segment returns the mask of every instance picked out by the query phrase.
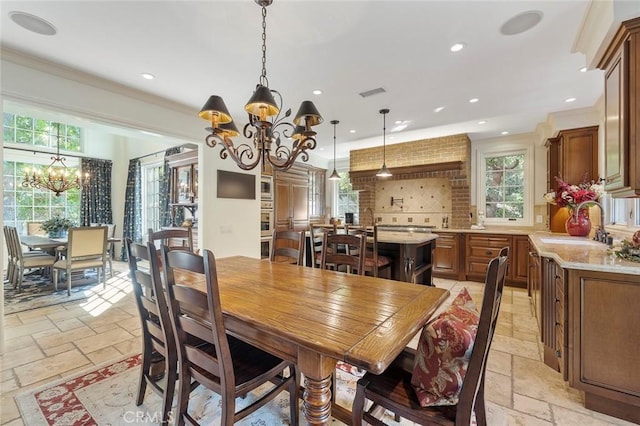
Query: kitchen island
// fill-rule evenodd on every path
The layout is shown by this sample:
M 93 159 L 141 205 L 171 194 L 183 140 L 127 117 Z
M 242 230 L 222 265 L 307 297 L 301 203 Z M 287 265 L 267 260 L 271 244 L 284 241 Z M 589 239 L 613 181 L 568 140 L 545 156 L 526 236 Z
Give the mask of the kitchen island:
M 569 385 L 584 392 L 584 403 L 586 408 L 640 424 L 640 363 L 638 359 L 640 348 L 640 264 L 620 259 L 606 245 L 583 238 L 546 233 L 529 234 L 531 252 L 529 290 L 534 310 L 539 324 L 544 351 L 544 363 L 560 372 Z
M 437 234 L 432 233 L 432 227 L 393 225 L 378 225 L 378 248 L 379 254 L 391 257 L 393 262 L 392 269 L 392 279 L 428 285 L 432 285 L 433 254 L 436 244 Z

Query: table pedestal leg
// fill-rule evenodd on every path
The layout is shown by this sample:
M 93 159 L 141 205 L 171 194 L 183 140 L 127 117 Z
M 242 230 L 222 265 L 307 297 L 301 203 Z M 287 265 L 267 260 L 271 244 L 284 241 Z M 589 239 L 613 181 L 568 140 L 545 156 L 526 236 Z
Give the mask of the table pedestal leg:
M 328 424 L 331 414 L 331 391 L 330 387 L 331 381 L 331 376 L 320 380 L 316 380 L 305 376 L 305 389 L 303 395 L 303 413 L 308 423 L 313 425 L 320 424 Z

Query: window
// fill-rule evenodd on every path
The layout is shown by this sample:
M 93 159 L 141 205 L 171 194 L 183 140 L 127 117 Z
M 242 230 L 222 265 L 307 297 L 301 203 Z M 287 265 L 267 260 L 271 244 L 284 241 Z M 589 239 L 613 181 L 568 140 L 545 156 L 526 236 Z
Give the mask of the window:
M 143 183 L 142 187 L 143 207 L 143 234 L 149 229 L 160 229 L 161 225 L 160 210 L 160 190 L 161 184 L 164 174 L 164 163 L 154 163 L 143 166 Z
M 502 150 L 489 144 L 479 146 L 477 153 L 477 201 L 478 217 L 484 214 L 485 222 L 495 224 L 517 224 L 525 226 L 532 226 L 533 208 L 528 201 L 533 184 L 532 148 L 515 149 L 511 148 Z
M 324 216 L 325 204 L 325 189 L 326 171 L 323 169 L 310 168 L 308 172 L 308 188 L 309 214 L 310 218 L 320 218 Z
M 4 142 L 56 149 L 59 136 L 60 149 L 68 151 L 81 151 L 82 149 L 80 128 L 63 123 L 59 123 L 10 113 L 4 113 L 3 118 L 3 130 Z
M 3 169 L 3 187 L 4 191 L 3 210 L 4 225 L 17 227 L 19 233 L 26 233 L 26 222 L 35 221 L 43 221 L 56 216 L 67 218 L 78 225 L 80 221 L 80 191 L 76 189 L 66 191 L 57 196 L 49 190 L 21 186 L 27 169 L 43 168 L 51 163 L 50 153 L 28 153 L 7 149 L 4 154 Z M 3 118 L 3 141 L 8 149 L 12 144 L 48 148 L 56 148 L 58 123 L 4 112 Z M 59 123 L 60 133 L 61 149 L 77 151 L 81 148 L 80 128 L 61 123 Z M 74 157 L 65 160 L 71 174 L 75 174 L 79 165 L 79 159 Z
M 337 188 L 336 193 L 337 200 L 336 204 L 336 216 L 344 220 L 345 216 L 345 213 L 354 213 L 354 223 L 359 223 L 359 192 L 353 191 L 348 172 L 339 172 L 340 180 L 336 181 Z

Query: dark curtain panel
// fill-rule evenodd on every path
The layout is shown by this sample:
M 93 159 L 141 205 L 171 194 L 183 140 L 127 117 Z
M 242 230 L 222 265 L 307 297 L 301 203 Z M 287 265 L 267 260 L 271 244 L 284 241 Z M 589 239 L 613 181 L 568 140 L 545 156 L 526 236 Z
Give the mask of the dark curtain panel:
M 163 176 L 159 186 L 160 192 L 159 196 L 160 216 L 160 222 L 161 226 L 172 226 L 171 208 L 169 204 L 170 202 L 170 188 L 171 182 L 170 169 L 168 161 L 168 156 L 180 153 L 183 149 L 180 147 L 174 147 L 166 150 L 164 160 L 164 165 Z M 180 225 L 184 219 L 184 214 L 181 208 L 179 212 L 175 211 L 176 216 L 173 220 Z M 182 214 L 182 217 L 177 217 Z
M 88 226 L 92 223 L 112 223 L 111 186 L 112 161 L 92 158 L 81 158 L 81 169 L 83 177 L 87 176 L 84 181 L 81 193 L 81 202 L 80 221 L 83 226 Z
M 125 197 L 123 235 L 124 239 L 129 238 L 135 242 L 142 242 L 142 191 L 141 164 L 139 159 L 131 159 L 129 165 L 127 183 Z M 121 254 L 121 260 L 126 260 L 126 248 L 123 243 Z

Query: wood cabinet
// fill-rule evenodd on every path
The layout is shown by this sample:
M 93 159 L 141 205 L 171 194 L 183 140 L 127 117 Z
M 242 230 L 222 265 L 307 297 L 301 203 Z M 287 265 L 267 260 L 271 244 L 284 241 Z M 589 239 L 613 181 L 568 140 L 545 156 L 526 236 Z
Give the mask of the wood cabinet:
M 638 308 L 640 297 L 640 276 L 594 271 L 570 270 L 568 274 L 568 325 L 566 329 L 569 334 L 568 348 L 569 384 L 585 393 L 585 407 L 636 423 L 640 423 L 640 371 L 638 367 L 638 353 L 640 353 L 640 314 Z
M 562 373 L 567 381 L 567 341 L 565 332 L 566 328 L 566 291 L 565 287 L 566 273 L 552 258 L 541 257 L 540 292 L 540 301 L 539 322 L 544 353 L 543 354 L 545 364 Z
M 461 270 L 461 262 L 463 262 L 463 251 L 460 249 L 464 246 L 460 242 L 460 238 L 461 234 L 457 233 L 450 233 L 438 231 L 439 238 L 436 241 L 436 247 L 433 253 L 434 257 L 433 266 L 433 275 L 441 278 L 458 279 L 464 279 L 460 277 Z
M 274 179 L 274 214 L 275 230 L 294 230 L 296 231 L 307 230 L 309 221 L 308 208 L 308 173 L 306 168 L 299 168 L 294 166 L 286 171 L 276 171 Z
M 640 17 L 622 23 L 599 63 L 598 68 L 605 70 L 605 189 L 615 197 L 634 197 L 640 195 L 640 155 L 636 153 L 640 143 Z
M 507 235 L 493 234 L 466 234 L 466 278 L 469 280 L 484 282 L 488 265 L 491 259 L 497 256 L 502 248 L 506 246 L 511 246 L 511 236 Z
M 542 274 L 541 265 L 541 260 L 538 253 L 531 243 L 528 259 L 529 272 L 528 281 L 528 292 L 533 306 L 533 310 L 540 330 L 542 329 L 541 296 L 541 278 Z
M 197 218 L 198 198 L 198 154 L 197 150 L 190 150 L 166 157 L 170 172 L 170 177 L 169 202 L 171 221 L 172 226 L 182 226 L 185 219 L 191 219 L 194 248 L 197 249 L 198 243 L 198 223 Z
M 546 145 L 548 150 L 547 163 L 548 172 L 547 181 L 550 189 L 555 191 L 559 187 L 554 177 L 559 176 L 568 183 L 575 184 L 582 182 L 586 175 L 587 180 L 599 180 L 598 169 L 598 125 L 575 129 L 561 130 L 555 138 L 548 139 Z M 565 232 L 565 223 L 568 216 L 567 210 L 548 203 L 549 227 L 552 232 Z
M 515 283 L 524 288 L 527 284 L 529 268 L 528 269 L 529 251 L 529 243 L 528 236 L 524 235 L 514 235 L 512 238 L 512 243 L 510 246 L 510 256 L 509 274 L 507 278 L 513 283 Z

